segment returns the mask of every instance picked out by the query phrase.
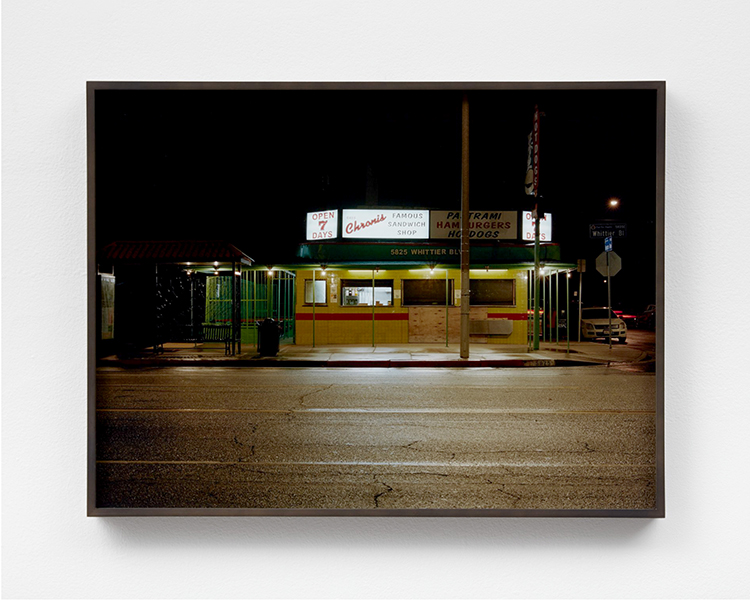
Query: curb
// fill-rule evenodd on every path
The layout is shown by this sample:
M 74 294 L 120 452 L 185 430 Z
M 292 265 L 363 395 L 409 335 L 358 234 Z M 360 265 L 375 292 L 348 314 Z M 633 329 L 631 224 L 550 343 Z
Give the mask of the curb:
M 556 359 L 509 359 L 505 360 L 491 359 L 435 360 L 380 360 L 354 359 L 350 360 L 282 359 L 267 357 L 259 358 L 226 360 L 218 359 L 196 359 L 192 360 L 168 359 L 107 359 L 96 362 L 98 367 L 144 368 L 181 367 L 241 367 L 270 368 L 282 367 L 325 368 L 520 368 L 594 366 L 602 363 L 586 360 Z

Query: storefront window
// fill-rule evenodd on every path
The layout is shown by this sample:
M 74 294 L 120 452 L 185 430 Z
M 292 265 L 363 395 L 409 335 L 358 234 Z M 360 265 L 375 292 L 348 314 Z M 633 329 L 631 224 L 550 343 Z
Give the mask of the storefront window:
M 393 306 L 393 280 L 375 280 L 375 288 L 372 280 L 353 280 L 341 279 L 341 302 L 342 306 L 372 306 L 374 301 L 374 306 Z
M 472 279 L 470 282 L 470 304 L 477 306 L 481 305 L 502 306 L 515 306 L 515 280 L 511 279 Z
M 313 304 L 313 298 L 316 305 L 323 305 L 327 304 L 326 287 L 326 280 L 305 280 L 305 304 Z
M 439 305 L 446 306 L 446 300 L 448 305 L 453 305 L 453 280 L 448 280 L 448 293 L 446 298 L 446 281 L 443 279 L 415 279 L 411 280 L 402 280 L 402 306 L 435 305 Z

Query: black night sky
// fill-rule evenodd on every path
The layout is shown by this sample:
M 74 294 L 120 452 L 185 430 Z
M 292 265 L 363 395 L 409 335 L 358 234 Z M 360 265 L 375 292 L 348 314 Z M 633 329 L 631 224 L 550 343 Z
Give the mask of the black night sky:
M 97 90 L 95 98 L 97 247 L 116 240 L 222 239 L 232 243 L 261 264 L 294 263 L 297 244 L 304 242 L 306 211 L 376 206 L 460 210 L 461 92 L 426 90 Z M 553 241 L 561 245 L 563 261 L 587 260 L 584 288 L 584 304 L 606 304 L 606 286 L 594 266 L 595 257 L 603 251 L 603 241 L 589 239 L 589 225 L 606 219 L 627 224 L 627 239 L 615 239 L 615 251 L 622 257 L 623 269 L 613 280 L 613 305 L 628 311 L 639 311 L 655 301 L 656 187 L 656 92 L 648 90 L 616 91 L 481 91 L 470 91 L 470 206 L 472 210 L 532 210 L 534 199 L 524 194 L 527 146 L 535 103 L 543 113 L 540 137 L 540 187 L 544 210 L 553 214 Z M 617 210 L 607 208 L 611 196 L 622 200 Z

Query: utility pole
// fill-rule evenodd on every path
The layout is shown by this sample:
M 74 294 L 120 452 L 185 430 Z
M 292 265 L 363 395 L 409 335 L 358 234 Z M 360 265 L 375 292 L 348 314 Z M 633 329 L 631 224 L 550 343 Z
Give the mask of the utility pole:
M 461 175 L 462 179 L 461 190 L 461 292 L 460 319 L 460 358 L 469 358 L 470 294 L 470 276 L 469 269 L 470 265 L 469 220 L 470 216 L 469 205 L 469 109 L 468 96 L 464 92 L 462 102 L 462 142 Z
M 539 200 L 539 148 L 540 126 L 540 114 L 537 104 L 534 114 L 534 124 L 532 132 L 533 166 L 533 190 L 536 202 L 532 215 L 535 221 L 534 236 L 534 303 L 533 326 L 533 337 L 532 350 L 539 350 L 539 342 L 540 318 L 539 314 L 540 286 L 540 260 L 539 256 L 540 244 L 540 221 L 544 214 L 540 213 Z
M 536 205 L 532 214 L 535 221 L 534 268 L 534 300 L 533 323 L 533 327 L 532 350 L 539 350 L 540 317 L 539 313 L 540 293 L 540 286 L 541 282 L 540 273 L 539 248 L 539 226 L 539 217 Z
M 582 341 L 581 340 L 581 330 L 582 308 L 582 276 L 585 271 L 586 267 L 586 263 L 585 259 L 580 259 L 578 260 L 579 284 L 578 307 L 578 342 Z
M 611 291 L 611 279 L 610 256 L 610 252 L 606 252 L 607 276 L 607 286 L 608 308 L 608 330 L 609 348 L 611 351 L 612 345 L 612 314 Z

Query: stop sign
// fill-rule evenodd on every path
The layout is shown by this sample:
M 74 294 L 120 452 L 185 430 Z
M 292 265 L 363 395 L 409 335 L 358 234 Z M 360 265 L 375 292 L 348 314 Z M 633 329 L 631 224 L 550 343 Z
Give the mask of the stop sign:
M 596 258 L 596 268 L 599 273 L 604 276 L 615 276 L 621 269 L 621 258 L 614 252 L 603 252 Z M 609 260 L 609 271 L 608 273 L 607 260 Z

